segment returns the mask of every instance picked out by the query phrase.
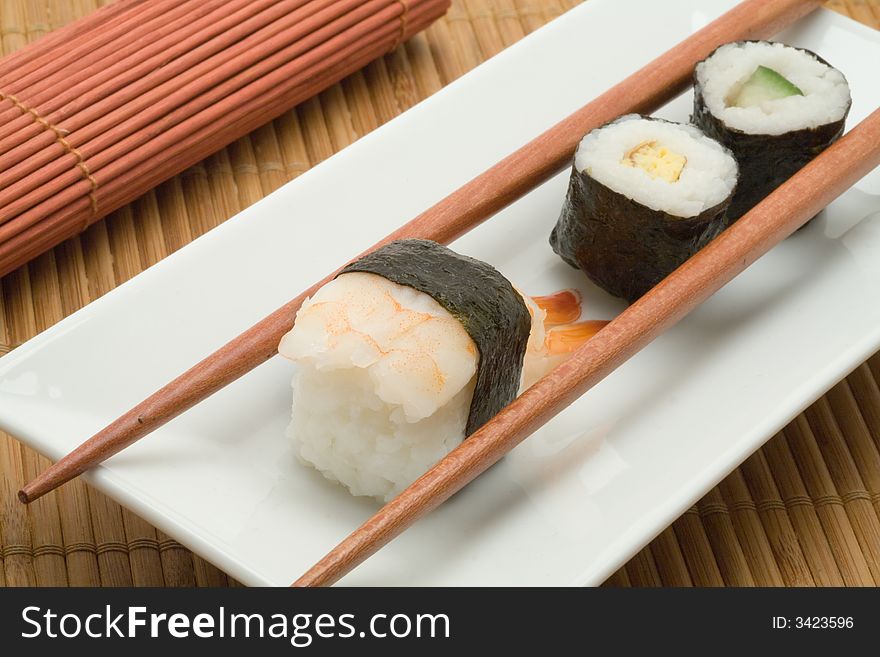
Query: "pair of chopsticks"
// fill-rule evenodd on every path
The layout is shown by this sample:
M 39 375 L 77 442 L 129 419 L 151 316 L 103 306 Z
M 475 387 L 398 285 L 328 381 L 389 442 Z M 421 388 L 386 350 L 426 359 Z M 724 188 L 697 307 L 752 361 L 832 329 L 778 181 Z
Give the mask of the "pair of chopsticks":
M 543 378 L 370 519 L 294 584 L 319 585 L 332 583 L 466 484 L 544 423 L 806 221 L 876 165 L 880 159 L 880 113 L 876 112 L 597 334 L 564 363 Z M 421 237 L 449 243 L 565 167 L 584 133 L 628 112 L 650 113 L 685 89 L 695 64 L 724 42 L 749 38 L 766 38 L 818 7 L 818 0 L 746 0 L 508 157 L 378 243 L 374 248 L 403 237 Z M 304 299 L 331 278 L 333 274 L 307 290 L 135 407 L 55 464 L 18 493 L 23 503 L 32 501 L 126 447 L 274 355 L 281 336 L 292 327 L 295 313 Z

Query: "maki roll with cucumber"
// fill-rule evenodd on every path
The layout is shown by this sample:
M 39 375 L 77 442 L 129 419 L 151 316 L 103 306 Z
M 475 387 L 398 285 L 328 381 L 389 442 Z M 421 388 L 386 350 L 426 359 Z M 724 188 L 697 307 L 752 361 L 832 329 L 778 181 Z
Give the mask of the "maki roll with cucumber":
M 732 151 L 740 166 L 740 184 L 728 212 L 729 223 L 739 218 L 823 150 L 841 136 L 851 103 L 849 87 L 843 75 L 814 53 L 775 42 L 745 41 L 723 45 L 696 66 L 694 78 L 694 109 L 692 121 L 710 136 L 721 142 Z
M 626 115 L 587 134 L 576 151 L 567 194 L 560 216 L 550 238 L 552 249 L 569 264 L 584 271 L 595 283 L 613 295 L 632 301 L 636 300 L 717 235 L 724 225 L 724 214 L 737 184 L 737 164 L 728 150 L 693 126 L 633 115 Z
M 352 494 L 391 499 L 515 398 L 520 389 L 545 373 L 601 327 L 605 322 L 578 321 L 581 313 L 580 296 L 570 291 L 532 298 L 522 295 L 494 267 L 427 240 L 403 240 L 391 243 L 351 264 L 300 307 L 292 330 L 280 341 L 279 353 L 295 362 L 292 420 L 288 430 L 301 460 L 347 487 Z

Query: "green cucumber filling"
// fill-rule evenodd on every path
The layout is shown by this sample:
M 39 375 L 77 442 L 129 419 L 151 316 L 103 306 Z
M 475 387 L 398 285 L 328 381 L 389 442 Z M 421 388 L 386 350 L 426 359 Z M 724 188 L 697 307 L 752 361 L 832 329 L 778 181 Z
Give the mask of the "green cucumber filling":
M 796 95 L 804 96 L 803 91 L 774 69 L 759 65 L 752 75 L 745 81 L 728 101 L 729 106 L 745 108 L 759 105 L 764 102 Z

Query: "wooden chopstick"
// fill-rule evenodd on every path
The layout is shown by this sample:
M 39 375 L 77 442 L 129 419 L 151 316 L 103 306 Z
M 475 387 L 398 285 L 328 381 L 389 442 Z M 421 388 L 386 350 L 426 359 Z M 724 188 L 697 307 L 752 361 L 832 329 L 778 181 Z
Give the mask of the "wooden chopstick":
M 802 225 L 880 163 L 880 109 L 876 110 L 845 136 L 831 146 L 720 235 L 602 329 L 567 360 L 542 378 L 355 531 L 296 581 L 292 586 L 322 586 L 334 583 L 423 516 L 433 510 L 671 326 Z
M 621 115 L 633 112 L 650 113 L 682 92 L 690 82 L 694 66 L 722 43 L 743 39 L 767 38 L 818 7 L 821 0 L 745 0 L 595 99 L 373 246 L 370 251 L 398 238 L 421 237 L 448 244 L 566 167 L 576 146 L 585 133 Z M 274 356 L 281 337 L 291 328 L 299 305 L 338 271 L 315 284 L 111 423 L 27 484 L 17 495 L 22 502 L 27 504 L 115 454 Z

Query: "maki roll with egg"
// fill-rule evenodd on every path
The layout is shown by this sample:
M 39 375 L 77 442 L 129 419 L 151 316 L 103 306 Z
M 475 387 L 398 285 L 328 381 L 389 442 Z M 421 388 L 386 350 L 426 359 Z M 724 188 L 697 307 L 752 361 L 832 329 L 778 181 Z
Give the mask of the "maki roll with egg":
M 757 41 L 743 41 L 723 45 L 696 66 L 694 77 L 694 109 L 692 121 L 708 135 L 718 140 L 732 151 L 740 166 L 740 183 L 728 212 L 728 221 L 735 221 L 842 135 L 851 103 L 849 87 L 844 75 L 812 52 L 780 43 Z
M 350 264 L 300 307 L 292 330 L 280 341 L 279 352 L 294 362 L 292 419 L 288 430 L 301 460 L 347 487 L 351 493 L 388 501 L 513 400 L 521 389 L 545 373 L 605 323 L 580 320 L 580 296 L 570 291 L 532 298 L 522 295 L 496 270 L 484 262 L 458 254 L 432 241 L 410 239 L 393 242 Z
M 636 115 L 626 115 L 587 134 L 578 146 L 563 207 L 549 239 L 553 250 L 569 264 L 584 271 L 595 283 L 610 293 L 630 301 L 636 300 L 717 235 L 724 226 L 724 215 L 737 183 L 737 165 L 729 151 L 695 127 Z

